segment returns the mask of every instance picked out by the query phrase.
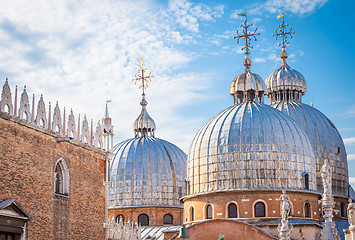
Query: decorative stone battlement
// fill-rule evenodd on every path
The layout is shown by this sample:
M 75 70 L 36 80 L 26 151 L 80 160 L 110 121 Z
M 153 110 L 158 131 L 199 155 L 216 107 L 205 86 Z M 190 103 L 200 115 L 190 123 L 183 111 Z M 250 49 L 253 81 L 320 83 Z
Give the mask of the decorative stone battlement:
M 70 142 L 79 142 L 85 145 L 103 150 L 111 150 L 106 148 L 110 148 L 104 144 L 105 140 L 103 138 L 107 136 L 102 131 L 102 125 L 107 124 L 107 119 L 103 118 L 102 123 L 99 120 L 95 133 L 93 129 L 93 120 L 91 120 L 91 128 L 89 128 L 89 123 L 85 114 L 83 121 L 80 121 L 80 113 L 77 122 L 76 120 L 72 108 L 67 120 L 65 116 L 65 107 L 62 115 L 58 102 L 57 101 L 52 114 L 51 103 L 50 101 L 48 105 L 48 112 L 42 95 L 41 95 L 37 105 L 37 110 L 35 113 L 35 96 L 33 93 L 32 102 L 32 106 L 30 106 L 30 101 L 25 85 L 19 101 L 19 109 L 17 109 L 18 100 L 17 99 L 18 92 L 17 91 L 17 85 L 15 91 L 15 97 L 13 101 L 10 87 L 8 83 L 7 77 L 1 93 L 0 111 L 8 115 L 15 120 L 17 119 L 26 122 L 26 126 L 32 126 L 36 129 L 42 129 L 47 132 L 55 134 L 58 138 L 70 140 Z M 0 114 L 0 117 L 4 118 L 4 114 Z M 113 132 L 110 137 L 113 138 Z

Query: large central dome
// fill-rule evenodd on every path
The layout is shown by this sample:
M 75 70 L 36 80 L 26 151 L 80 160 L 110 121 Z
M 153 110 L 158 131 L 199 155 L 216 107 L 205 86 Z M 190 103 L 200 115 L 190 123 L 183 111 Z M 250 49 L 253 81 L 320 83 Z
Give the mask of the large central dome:
M 187 175 L 190 182 L 190 194 L 223 190 L 274 189 L 284 188 L 301 190 L 307 188 L 304 183 L 304 175 L 309 174 L 309 190 L 316 190 L 316 172 L 314 158 L 311 145 L 305 133 L 294 120 L 277 110 L 261 103 L 250 101 L 246 101 L 228 108 L 216 115 L 201 128 L 196 135 L 190 148 L 187 165 Z

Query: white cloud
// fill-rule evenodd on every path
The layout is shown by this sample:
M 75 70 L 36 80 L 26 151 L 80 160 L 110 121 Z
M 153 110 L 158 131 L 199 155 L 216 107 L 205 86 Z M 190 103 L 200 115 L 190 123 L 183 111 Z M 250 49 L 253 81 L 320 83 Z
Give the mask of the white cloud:
M 355 177 L 349 177 L 349 183 L 351 183 L 355 184 Z
M 179 73 L 179 70 L 189 64 L 197 55 L 193 52 L 179 49 L 179 44 L 188 44 L 193 41 L 190 35 L 181 31 L 177 26 L 182 25 L 188 28 L 192 24 L 191 31 L 198 31 L 199 21 L 212 21 L 223 14 L 223 5 L 212 9 L 203 4 L 196 4 L 185 1 L 180 4 L 176 1 L 171 1 L 169 7 L 173 6 L 180 17 L 175 19 L 171 14 L 172 9 L 159 8 L 154 1 L 140 0 L 132 2 L 103 0 L 86 2 L 58 1 L 53 2 L 28 0 L 20 4 L 16 1 L 7 2 L 0 10 L 0 73 L 10 78 L 9 82 L 12 89 L 17 84 L 21 93 L 23 85 L 27 85 L 28 95 L 36 94 L 36 102 L 42 92 L 45 102 L 51 101 L 53 106 L 58 99 L 61 110 L 65 106 L 67 110 L 73 107 L 74 115 L 87 114 L 88 119 L 101 119 L 104 112 L 105 98 L 111 99 L 110 113 L 115 124 L 116 142 L 133 136 L 131 125 L 140 112 L 140 91 L 132 83 L 130 79 L 134 76 L 138 67 L 138 57 L 143 55 L 146 64 L 155 76 L 147 92 L 148 110 L 157 123 L 157 137 L 165 138 L 186 150 L 192 138 L 190 129 L 197 127 L 191 124 L 196 123 L 196 119 L 185 120 L 175 109 L 204 98 L 200 93 L 208 87 L 208 80 L 214 76 L 193 72 Z M 171 129 L 181 129 L 182 125 L 187 126 L 182 131 L 182 136 L 177 136 Z
M 254 62 L 258 63 L 262 63 L 267 61 L 265 60 L 267 59 L 258 57 L 254 59 Z
M 287 11 L 291 12 L 295 14 L 303 15 L 312 13 L 317 9 L 323 6 L 328 0 L 270 0 L 262 4 L 254 4 L 249 11 L 249 13 L 253 14 L 258 15 L 262 14 L 265 10 L 269 12 L 274 14 L 277 13 L 282 13 L 282 11 Z
M 345 144 L 350 144 L 348 145 L 353 144 L 355 143 L 355 137 L 353 138 L 347 138 L 343 139 L 343 140 Z
M 355 160 L 355 154 L 348 154 L 347 156 L 347 160 Z
M 208 6 L 204 4 L 194 4 L 186 0 L 169 0 L 169 14 L 171 13 L 178 23 L 183 27 L 193 32 L 199 32 L 199 21 L 213 21 L 217 18 L 221 18 L 224 13 L 224 6 L 220 5 L 212 9 Z

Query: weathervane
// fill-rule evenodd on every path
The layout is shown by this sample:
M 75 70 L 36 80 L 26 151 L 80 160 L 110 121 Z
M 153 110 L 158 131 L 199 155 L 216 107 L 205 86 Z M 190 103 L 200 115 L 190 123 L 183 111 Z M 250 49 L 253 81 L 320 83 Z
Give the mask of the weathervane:
M 243 24 L 239 26 L 244 29 L 243 30 L 243 31 L 239 33 L 238 29 L 236 32 L 238 36 L 235 36 L 234 39 L 237 39 L 237 43 L 239 43 L 240 38 L 245 39 L 245 44 L 241 49 L 242 51 L 245 50 L 245 53 L 249 53 L 249 48 L 253 49 L 254 48 L 250 45 L 251 37 L 254 37 L 254 40 L 257 41 L 256 35 L 257 36 L 261 34 L 259 33 L 255 33 L 257 32 L 257 28 L 255 28 L 254 32 L 248 32 L 248 27 L 249 29 L 252 25 L 253 27 L 253 23 L 249 24 L 247 23 L 247 19 L 246 12 L 238 14 L 238 15 L 241 16 L 242 16 L 245 18 Z
M 138 74 L 135 74 L 135 78 L 131 80 L 134 81 L 135 81 L 135 86 L 139 80 L 140 82 L 141 80 L 141 84 L 139 85 L 139 89 L 143 88 L 142 89 L 143 93 L 142 92 L 143 97 L 145 94 L 144 89 L 145 91 L 148 87 L 148 82 L 151 82 L 151 78 L 155 77 L 153 76 L 155 75 L 151 75 L 151 71 L 147 76 L 145 74 L 147 70 L 149 69 L 144 67 L 143 58 L 144 57 L 140 57 L 141 62 L 142 62 L 140 67 L 138 70 Z
M 289 31 L 286 30 L 287 25 L 288 26 L 290 25 L 288 24 L 285 25 L 284 20 L 284 13 L 280 14 L 282 15 L 277 16 L 277 19 L 282 18 L 282 23 L 279 25 L 277 26 L 281 29 L 277 30 L 275 30 L 275 34 L 272 34 L 273 38 L 274 36 L 276 41 L 278 37 L 282 37 L 282 42 L 277 45 L 282 46 L 283 49 L 285 49 L 287 44 L 289 44 L 289 42 L 287 40 L 288 36 L 286 35 L 290 35 L 291 40 L 293 38 L 292 34 L 295 34 L 294 30 L 292 33 L 292 29 L 291 27 Z

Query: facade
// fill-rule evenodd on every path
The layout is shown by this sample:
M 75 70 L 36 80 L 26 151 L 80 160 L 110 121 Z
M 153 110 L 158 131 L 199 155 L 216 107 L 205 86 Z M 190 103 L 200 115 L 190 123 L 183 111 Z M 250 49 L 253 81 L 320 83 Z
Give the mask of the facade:
M 14 101 L 7 80 L 2 91 L 0 119 L 0 160 L 1 164 L 0 169 L 1 174 L 0 183 L 0 239 L 105 239 L 105 233 L 103 225 L 105 221 L 105 190 L 103 184 L 105 177 L 106 152 L 99 147 L 102 142 L 102 134 L 98 131 L 95 138 L 91 127 L 91 132 L 85 116 L 82 122 L 78 121 L 79 127 L 75 126 L 75 120 L 72 110 L 67 120 L 61 113 L 57 103 L 52 115 L 50 106 L 47 113 L 42 95 L 39 101 L 37 111 L 34 111 L 34 105 L 30 108 L 28 96 L 25 89 L 21 97 L 18 111 L 17 106 L 17 88 Z

